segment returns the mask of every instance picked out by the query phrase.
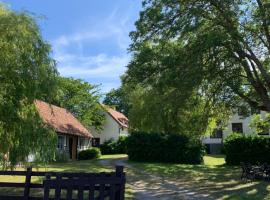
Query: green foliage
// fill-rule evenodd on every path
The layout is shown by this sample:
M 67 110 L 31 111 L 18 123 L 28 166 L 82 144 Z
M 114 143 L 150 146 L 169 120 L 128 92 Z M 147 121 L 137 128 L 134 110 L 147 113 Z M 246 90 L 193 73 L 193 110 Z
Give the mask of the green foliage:
M 135 132 L 130 135 L 127 140 L 127 152 L 130 160 L 139 161 L 163 162 L 178 163 L 195 164 L 199 164 L 202 162 L 204 151 L 203 146 L 200 141 L 200 140 L 185 136 L 186 135 L 172 134 L 149 133 L 139 132 Z
M 109 92 L 106 95 L 103 101 L 104 104 L 106 105 L 115 107 L 117 111 L 121 112 L 122 113 L 126 116 L 128 116 L 129 112 L 129 107 L 127 93 L 125 90 L 125 89 L 123 86 L 117 89 L 113 89 Z
M 252 164 L 256 164 L 261 163 L 261 164 L 270 162 L 270 157 L 269 153 L 270 149 L 270 138 L 266 138 L 257 136 L 255 135 L 249 136 L 245 136 L 241 134 L 233 134 L 229 136 L 225 139 L 224 145 L 224 149 L 226 157 L 225 159 L 227 164 L 232 165 L 237 165 L 241 162 L 251 163 Z
M 95 147 L 85 150 L 79 152 L 78 157 L 79 160 L 87 160 L 99 158 L 101 156 L 101 152 L 100 152 L 99 148 L 96 148 Z
M 198 95 L 192 95 L 189 97 L 180 92 L 181 91 L 176 88 L 171 87 L 170 89 L 155 88 L 150 86 L 146 88 L 142 86 L 138 85 L 129 93 L 129 101 L 131 106 L 129 112 L 129 128 L 136 131 L 138 130 L 148 132 L 158 132 L 169 133 L 171 132 L 184 134 L 199 137 L 207 131 L 207 127 L 213 119 L 217 120 L 217 115 L 222 116 L 225 121 L 225 115 L 229 112 L 224 109 L 226 108 L 221 106 L 209 109 L 206 108 L 207 101 Z M 218 111 L 220 112 L 213 112 Z
M 65 151 L 56 151 L 55 157 L 55 161 L 57 162 L 64 163 L 68 161 L 69 159 L 69 154 Z
M 104 109 L 99 102 L 100 96 L 98 87 L 90 84 L 82 80 L 78 79 L 59 77 L 58 80 L 59 85 L 58 86 L 58 94 L 55 100 L 55 104 L 56 104 L 67 109 L 75 115 L 85 127 L 89 128 L 93 126 L 98 130 L 102 129 L 105 118 L 103 113 Z
M 46 128 L 36 112 L 33 103 L 35 99 L 39 99 L 50 102 L 55 95 L 57 82 L 56 78 L 58 74 L 56 69 L 54 60 L 50 57 L 51 52 L 50 45 L 43 40 L 34 18 L 30 15 L 24 12 L 19 13 L 9 10 L 0 4 L 0 45 L 1 49 L 0 54 L 0 142 L 0 152 L 2 165 L 5 169 L 9 162 L 12 167 L 19 162 L 24 162 L 29 154 L 35 154 L 38 159 L 43 162 L 48 162 L 53 159 L 56 142 L 55 134 L 53 130 Z
M 147 112 L 143 113 L 143 109 L 138 110 L 139 115 L 129 114 L 131 124 L 139 129 L 146 130 L 163 131 L 164 127 L 171 132 L 181 132 L 181 126 L 185 126 L 185 122 L 181 121 L 189 111 L 196 113 L 194 117 L 187 117 L 187 119 L 193 119 L 192 124 L 206 130 L 207 121 L 224 119 L 223 113 L 230 112 L 232 107 L 243 101 L 247 103 L 252 107 L 262 110 L 270 111 L 270 35 L 268 19 L 270 14 L 265 5 L 265 1 L 216 1 L 212 0 L 200 1 L 181 0 L 177 1 L 167 0 L 144 0 L 140 17 L 136 23 L 136 30 L 130 34 L 133 42 L 130 47 L 133 57 L 123 78 L 124 85 L 129 87 L 131 91 L 139 87 L 144 89 L 136 93 L 137 97 L 131 105 L 131 109 L 135 105 L 135 112 L 137 107 L 153 109 L 146 118 Z M 156 121 L 156 129 L 152 124 Z M 132 117 L 136 118 L 134 125 Z M 203 118 L 204 124 L 199 122 Z M 196 131 L 201 134 L 205 131 Z
M 103 155 L 116 154 L 116 150 L 115 152 L 116 146 L 116 141 L 115 141 L 112 139 L 105 141 L 104 143 L 100 145 L 101 154 Z
M 255 129 L 255 133 L 260 134 L 268 134 L 270 129 L 270 114 L 266 114 L 264 118 L 261 118 L 263 117 L 259 114 L 257 114 L 252 116 L 252 119 L 249 125 L 254 131 Z
M 117 140 L 115 141 L 112 139 L 105 141 L 102 145 L 101 143 L 100 148 L 102 155 L 117 154 L 126 154 L 127 152 L 127 137 L 122 136 Z
M 126 154 L 127 152 L 127 140 L 128 136 L 120 136 L 117 141 L 116 150 L 117 153 L 120 154 Z

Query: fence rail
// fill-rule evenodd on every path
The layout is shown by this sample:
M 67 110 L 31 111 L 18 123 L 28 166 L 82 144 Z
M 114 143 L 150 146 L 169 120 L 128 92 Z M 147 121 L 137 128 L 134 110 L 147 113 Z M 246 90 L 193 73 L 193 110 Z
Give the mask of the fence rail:
M 38 172 L 32 171 L 32 168 L 30 167 L 25 171 L 0 171 L 0 176 L 25 176 L 25 183 L 4 182 L 0 182 L 0 188 L 19 188 L 23 189 L 23 193 L 19 196 L 10 196 L 13 194 L 8 194 L 6 195 L 0 194 L 0 200 L 83 200 L 87 195 L 89 200 L 93 200 L 97 199 L 101 200 L 105 199 L 116 200 L 124 200 L 125 184 L 125 174 L 123 171 L 123 166 L 116 166 L 115 172 L 105 173 L 106 172 L 98 173 L 77 173 L 55 172 Z M 30 196 L 32 189 L 43 189 L 43 196 L 37 197 Z M 31 183 L 32 177 L 39 177 L 43 178 L 43 183 Z

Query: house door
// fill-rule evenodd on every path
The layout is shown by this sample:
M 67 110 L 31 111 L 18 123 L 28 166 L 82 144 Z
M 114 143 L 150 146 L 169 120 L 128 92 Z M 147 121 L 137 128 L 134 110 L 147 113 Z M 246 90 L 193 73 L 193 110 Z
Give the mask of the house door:
M 73 138 L 71 137 L 69 137 L 69 156 L 71 160 L 72 158 L 72 152 L 73 142 Z

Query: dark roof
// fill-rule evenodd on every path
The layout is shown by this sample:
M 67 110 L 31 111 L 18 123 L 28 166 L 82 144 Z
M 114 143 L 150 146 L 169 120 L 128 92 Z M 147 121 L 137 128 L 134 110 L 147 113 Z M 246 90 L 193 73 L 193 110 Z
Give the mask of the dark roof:
M 93 137 L 91 133 L 73 116 L 71 112 L 70 112 L 64 108 L 63 108 L 53 105 L 47 103 L 36 99 L 35 104 L 39 114 L 46 124 L 50 126 L 55 129 L 55 131 L 59 133 L 78 136 L 85 137 Z

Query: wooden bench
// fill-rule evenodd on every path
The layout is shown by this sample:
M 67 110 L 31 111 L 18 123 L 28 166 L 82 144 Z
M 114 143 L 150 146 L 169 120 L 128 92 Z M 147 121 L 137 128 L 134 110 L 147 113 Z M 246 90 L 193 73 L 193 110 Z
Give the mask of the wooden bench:
M 125 174 L 123 171 L 123 166 L 116 166 L 115 172 L 105 173 L 77 173 L 55 172 L 38 172 L 32 171 L 32 168 L 30 167 L 25 171 L 0 171 L 0 175 L 25 176 L 25 183 L 0 182 L 0 187 L 11 188 L 22 188 L 24 192 L 21 196 L 15 196 L 11 194 L 5 194 L 7 195 L 0 194 L 0 200 L 65 200 L 82 200 L 86 199 L 91 200 L 101 200 L 105 199 L 112 200 L 124 200 L 125 186 Z M 37 197 L 31 197 L 29 192 L 33 189 L 43 189 L 43 196 Z M 32 183 L 30 179 L 34 176 L 40 177 L 43 179 L 43 183 Z

